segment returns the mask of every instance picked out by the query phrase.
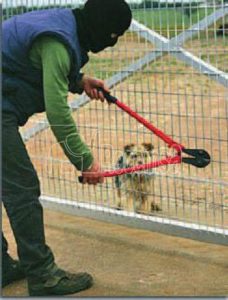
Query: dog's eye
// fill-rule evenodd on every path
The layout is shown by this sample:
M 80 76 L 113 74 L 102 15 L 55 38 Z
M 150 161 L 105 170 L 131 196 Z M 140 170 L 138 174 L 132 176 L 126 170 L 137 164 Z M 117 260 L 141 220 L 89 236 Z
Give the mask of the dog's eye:
M 142 154 L 144 155 L 143 156 L 146 158 L 148 155 L 146 152 Z

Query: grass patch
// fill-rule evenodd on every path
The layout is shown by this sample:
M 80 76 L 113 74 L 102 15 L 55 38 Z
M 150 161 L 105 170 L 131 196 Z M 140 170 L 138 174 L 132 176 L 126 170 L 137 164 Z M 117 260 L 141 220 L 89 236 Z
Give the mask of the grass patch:
M 214 9 L 197 8 L 199 9 L 188 17 L 184 12 L 182 8 L 173 9 L 169 8 L 167 9 L 152 9 L 143 11 L 143 10 L 133 10 L 133 16 L 136 20 L 150 28 L 169 38 L 174 36 L 180 32 L 188 28 L 201 20 L 212 13 Z
M 90 59 L 89 63 L 83 68 L 83 72 L 89 74 L 98 78 L 107 79 L 118 72 L 120 69 L 129 64 L 129 60 L 118 58 L 118 62 L 114 62 L 112 58 L 107 58 L 91 56 Z

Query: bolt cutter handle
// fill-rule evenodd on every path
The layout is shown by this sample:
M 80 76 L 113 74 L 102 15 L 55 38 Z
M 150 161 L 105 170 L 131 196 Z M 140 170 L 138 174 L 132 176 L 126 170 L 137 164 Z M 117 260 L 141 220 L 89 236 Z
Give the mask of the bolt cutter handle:
M 135 119 L 145 127 L 148 129 L 160 138 L 167 144 L 171 147 L 177 150 L 178 153 L 180 151 L 185 147 L 179 143 L 176 142 L 170 137 L 157 128 L 151 123 L 147 120 L 145 119 L 136 112 L 134 111 L 128 106 L 120 101 L 116 98 L 105 91 L 101 88 L 99 88 L 98 91 L 103 93 L 104 96 L 109 103 L 113 103 L 115 104 L 121 109 L 133 118 Z
M 98 92 L 102 92 L 105 98 L 109 103 L 114 103 L 114 105 L 117 101 L 117 98 L 113 96 L 109 93 L 107 92 L 102 88 L 97 88 Z

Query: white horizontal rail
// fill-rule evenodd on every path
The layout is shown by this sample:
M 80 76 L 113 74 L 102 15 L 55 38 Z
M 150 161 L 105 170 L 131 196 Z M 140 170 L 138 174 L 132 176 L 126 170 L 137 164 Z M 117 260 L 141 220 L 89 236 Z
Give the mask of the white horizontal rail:
M 132 212 L 128 212 L 123 210 L 118 210 L 94 204 L 73 201 L 46 196 L 42 196 L 41 200 L 44 206 L 50 208 L 59 210 L 76 215 L 100 220 L 142 229 L 151 230 L 149 231 L 159 232 L 176 236 L 188 238 L 219 244 L 228 245 L 228 230 L 221 228 L 197 224 L 195 223 L 189 223 L 162 217 L 153 216 L 149 216 Z

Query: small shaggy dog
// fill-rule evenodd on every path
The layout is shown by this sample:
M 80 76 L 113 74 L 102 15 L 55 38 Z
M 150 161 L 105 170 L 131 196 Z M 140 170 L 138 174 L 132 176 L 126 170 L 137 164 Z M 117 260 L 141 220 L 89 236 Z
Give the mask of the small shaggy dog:
M 127 210 L 136 212 L 140 212 L 144 213 L 154 211 L 161 211 L 160 207 L 156 204 L 154 202 L 151 195 L 153 188 L 154 175 L 151 171 L 147 172 L 139 172 L 127 174 L 120 176 L 116 177 L 115 183 L 117 190 L 118 196 L 120 199 L 118 206 L 119 209 L 123 208 L 127 208 Z M 124 153 L 119 159 L 117 163 L 117 168 L 124 168 L 133 167 L 137 165 L 144 164 L 148 163 L 152 161 L 152 152 L 154 148 L 151 143 L 144 143 L 140 145 L 131 144 L 124 147 Z

